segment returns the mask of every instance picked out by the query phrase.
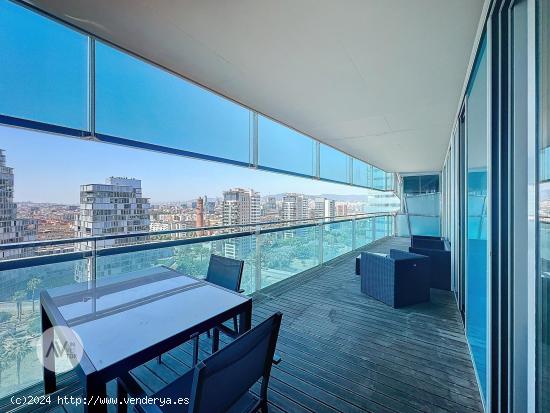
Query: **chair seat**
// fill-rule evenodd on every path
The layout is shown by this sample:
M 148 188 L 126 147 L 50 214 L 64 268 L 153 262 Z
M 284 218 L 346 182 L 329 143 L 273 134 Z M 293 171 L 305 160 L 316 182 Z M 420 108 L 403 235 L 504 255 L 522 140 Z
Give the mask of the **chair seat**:
M 177 401 L 178 398 L 189 398 L 191 393 L 193 380 L 193 370 L 191 370 L 186 373 L 151 396 L 167 400 Z M 226 413 L 240 413 L 253 411 L 254 407 L 258 405 L 259 399 L 248 391 L 234 404 Z M 172 405 L 165 405 L 159 408 L 165 413 L 184 413 L 188 412 L 189 405 L 181 404 L 176 404 Z

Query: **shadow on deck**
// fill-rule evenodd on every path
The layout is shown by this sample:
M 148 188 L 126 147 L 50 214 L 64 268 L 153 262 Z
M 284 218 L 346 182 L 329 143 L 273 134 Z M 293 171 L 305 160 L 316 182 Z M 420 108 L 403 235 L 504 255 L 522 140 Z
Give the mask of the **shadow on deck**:
M 431 302 L 399 309 L 393 309 L 360 293 L 360 279 L 354 274 L 356 252 L 334 260 L 322 267 L 313 269 L 264 290 L 255 296 L 253 325 L 277 311 L 283 312 L 283 323 L 276 351 L 282 356 L 282 362 L 273 368 L 269 394 L 270 411 L 277 412 L 426 412 L 481 412 L 482 407 L 460 317 L 451 293 L 432 289 Z M 151 391 L 155 391 L 189 369 L 191 358 L 191 345 L 186 343 L 164 355 L 162 364 L 152 361 L 134 371 L 136 378 Z M 404 249 L 410 244 L 407 238 L 387 238 L 365 249 L 382 253 L 392 248 Z M 63 391 L 66 395 L 81 396 L 81 389 L 77 382 Z M 77 412 L 83 410 L 69 404 L 53 408 L 59 412 Z M 205 339 L 201 349 L 209 349 Z

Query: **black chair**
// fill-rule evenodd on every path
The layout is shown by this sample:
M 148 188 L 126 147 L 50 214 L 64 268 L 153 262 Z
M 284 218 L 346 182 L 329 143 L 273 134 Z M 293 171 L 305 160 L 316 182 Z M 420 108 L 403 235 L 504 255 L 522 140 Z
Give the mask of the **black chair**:
M 209 264 L 206 277 L 206 281 L 210 282 L 233 291 L 245 293 L 240 287 L 244 265 L 244 261 L 224 257 L 212 254 L 210 258 Z M 214 338 L 212 344 L 212 353 L 218 350 L 217 349 L 219 339 L 218 335 L 220 331 L 232 338 L 236 338 L 239 334 L 237 317 L 233 317 L 233 330 L 223 325 L 219 325 L 214 331 Z M 194 354 L 198 355 L 199 336 L 197 335 L 193 337 L 194 347 Z M 163 360 L 159 355 L 157 359 L 159 363 Z M 210 329 L 206 334 L 210 337 Z M 195 365 L 197 361 L 195 358 Z
M 244 290 L 240 288 L 241 284 L 242 276 L 244 265 L 244 261 L 224 257 L 212 254 L 210 260 L 206 278 L 207 281 L 236 292 L 244 293 Z M 233 317 L 233 323 L 234 331 L 223 325 L 218 326 L 219 329 L 227 335 L 234 338 L 238 335 L 238 324 L 237 317 Z M 207 334 L 210 338 L 210 331 L 207 331 Z
M 282 317 L 282 313 L 276 313 L 254 328 L 245 333 L 222 349 L 199 363 L 188 372 L 152 395 L 147 396 L 145 392 L 128 372 L 117 380 L 118 401 L 130 397 L 147 402 L 147 397 L 176 401 L 188 398 L 188 404 L 167 404 L 160 406 L 153 404 L 138 404 L 133 406 L 140 413 L 238 413 L 262 411 L 267 413 L 267 392 L 271 366 L 279 362 L 273 359 Z M 259 397 L 251 393 L 250 388 L 261 378 L 261 387 Z M 120 412 L 126 412 L 127 408 L 125 404 L 118 405 Z

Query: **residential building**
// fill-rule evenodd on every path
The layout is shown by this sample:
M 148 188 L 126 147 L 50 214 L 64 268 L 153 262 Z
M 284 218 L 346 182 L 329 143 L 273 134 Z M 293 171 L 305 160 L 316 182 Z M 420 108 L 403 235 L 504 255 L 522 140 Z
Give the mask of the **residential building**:
M 236 225 L 236 227 L 229 229 L 234 232 L 250 230 L 250 227 L 241 227 L 239 225 L 259 223 L 261 214 L 260 203 L 260 194 L 251 189 L 234 188 L 223 192 L 223 225 L 227 226 Z M 250 252 L 252 248 L 252 241 L 248 238 L 236 237 L 223 242 L 223 251 L 225 256 L 232 258 L 242 257 Z
M 149 200 L 142 195 L 141 181 L 133 178 L 108 177 L 105 184 L 88 184 L 80 186 L 80 208 L 75 221 L 75 236 L 79 238 L 110 235 L 116 235 L 137 234 L 150 231 Z M 75 281 L 85 281 L 90 278 L 93 271 L 106 272 L 110 274 L 118 272 L 123 268 L 139 268 L 143 265 L 137 262 L 131 263 L 126 260 L 119 260 L 115 257 L 109 260 L 108 268 L 93 268 L 90 260 L 85 264 L 80 264 L 75 272 Z M 96 248 L 106 248 L 145 241 L 145 237 L 140 236 L 97 241 Z M 76 249 L 81 250 L 88 250 L 92 247 L 90 243 L 78 243 Z M 146 262 L 146 257 L 142 257 L 142 262 Z
M 17 243 L 36 240 L 37 236 L 37 222 L 32 219 L 17 218 L 17 206 L 14 200 L 14 169 L 6 165 L 6 156 L 3 150 L 0 149 L 0 244 L 4 244 Z M 0 259 L 12 259 L 30 256 L 34 254 L 34 248 L 16 248 L 7 250 L 0 251 Z

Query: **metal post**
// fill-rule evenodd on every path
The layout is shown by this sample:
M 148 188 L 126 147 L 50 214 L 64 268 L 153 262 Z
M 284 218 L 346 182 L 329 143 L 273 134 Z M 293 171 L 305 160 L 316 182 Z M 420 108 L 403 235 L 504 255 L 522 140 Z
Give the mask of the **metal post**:
M 315 143 L 315 177 L 318 179 L 320 179 L 320 144 L 317 140 Z
M 258 154 L 259 143 L 258 132 L 258 112 L 251 112 L 251 126 L 250 124 L 251 132 L 251 163 L 253 168 L 257 168 L 258 164 L 259 155 Z
M 95 126 L 96 110 L 95 112 L 96 104 L 96 91 L 95 84 L 96 80 L 95 71 L 95 40 L 91 35 L 88 38 L 88 107 L 88 128 L 91 136 L 95 137 Z
M 354 250 L 357 248 L 356 231 L 356 219 L 354 218 L 352 218 L 352 250 Z
M 319 249 L 318 247 L 319 254 L 318 258 L 319 266 L 323 266 L 323 235 L 324 227 L 321 219 L 318 224 L 319 238 Z
M 262 259 L 261 250 L 261 244 L 262 246 L 261 238 L 260 227 L 258 224 L 255 228 L 256 249 L 255 260 L 255 283 L 254 287 L 255 291 L 261 290 L 261 257 Z

